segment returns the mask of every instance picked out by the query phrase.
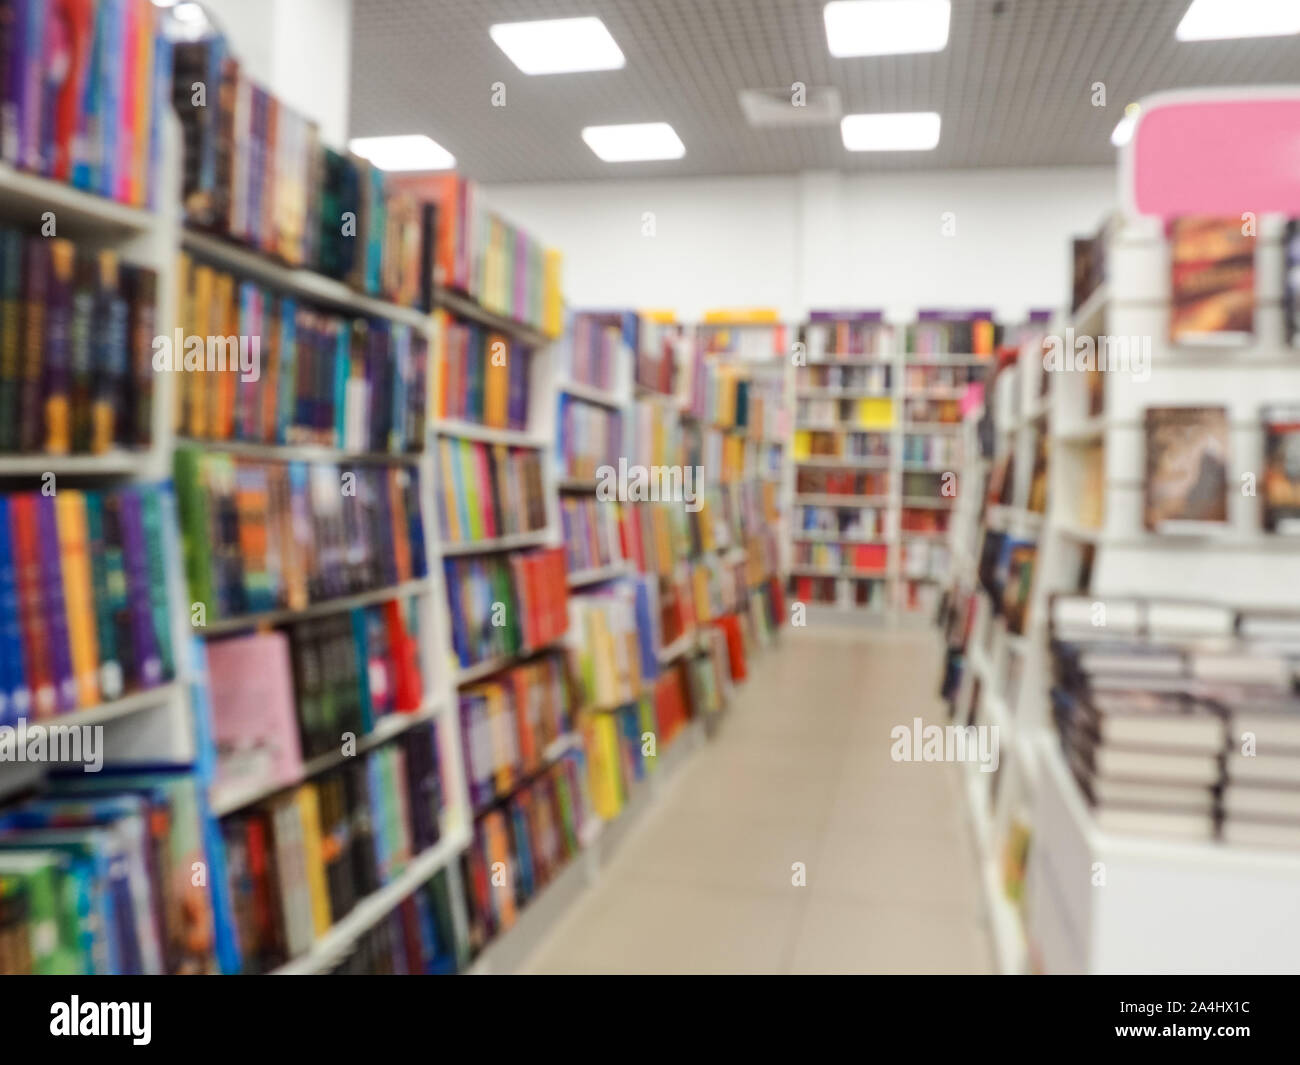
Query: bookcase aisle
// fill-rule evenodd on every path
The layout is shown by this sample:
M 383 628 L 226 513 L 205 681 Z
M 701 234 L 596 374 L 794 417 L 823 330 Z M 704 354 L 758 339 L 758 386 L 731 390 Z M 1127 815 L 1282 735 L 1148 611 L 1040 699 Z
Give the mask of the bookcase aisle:
M 1076 242 L 1072 313 L 1049 322 L 1041 314 L 1001 353 L 995 374 L 963 425 L 970 450 L 951 532 L 956 569 L 944 612 L 949 651 L 943 689 L 956 723 L 999 727 L 1000 765 L 992 775 L 967 765 L 969 805 L 1001 967 L 1007 972 L 1290 971 L 1298 945 L 1293 918 L 1298 876 L 1294 694 L 1299 618 L 1292 593 L 1300 560 L 1285 532 L 1296 478 L 1281 460 L 1294 421 L 1274 400 L 1300 388 L 1283 298 L 1287 230 L 1279 219 L 1262 217 L 1258 237 L 1244 238 L 1240 219 L 1113 220 L 1094 238 Z M 1242 914 L 1271 933 L 1264 939 L 1240 934 Z M 1062 337 L 1067 357 L 1091 349 L 1091 361 L 1060 362 Z
M 83 184 L 77 165 L 20 156 L 0 165 L 0 330 L 10 353 L 0 373 L 0 717 L 24 750 L 0 766 L 0 913 L 28 947 L 4 962 L 17 972 L 453 972 L 507 967 L 591 879 L 722 711 L 751 654 L 772 638 L 783 616 L 778 528 L 784 393 L 757 368 L 726 372 L 725 392 L 695 392 L 697 365 L 716 375 L 723 360 L 697 358 L 695 333 L 661 312 L 563 315 L 558 255 L 486 209 L 473 183 L 456 176 L 396 180 L 321 143 L 313 125 L 251 81 L 220 39 L 176 43 L 174 70 L 151 4 L 130 2 L 159 58 L 151 97 L 174 104 L 133 114 L 150 155 L 124 184 Z M 601 489 L 601 468 L 630 462 L 675 469 L 687 497 L 637 497 Z M 57 749 L 49 726 L 103 726 L 103 747 L 72 728 Z M 200 108 L 188 92 L 195 77 L 220 90 Z M 76 763 L 101 756 L 104 772 L 86 775 Z

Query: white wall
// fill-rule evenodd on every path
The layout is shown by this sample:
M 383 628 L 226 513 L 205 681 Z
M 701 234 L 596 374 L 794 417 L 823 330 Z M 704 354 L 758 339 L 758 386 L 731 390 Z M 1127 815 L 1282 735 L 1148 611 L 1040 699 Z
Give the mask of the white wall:
M 268 88 L 288 106 L 317 120 L 325 142 L 338 148 L 347 145 L 350 79 L 352 0 L 202 0 L 250 76 Z
M 491 206 L 565 252 L 565 293 L 572 307 L 667 307 L 689 322 L 710 306 L 776 306 L 785 320 L 800 321 L 811 307 L 882 307 L 893 320 L 908 321 L 922 307 L 991 308 L 1005 321 L 1018 320 L 1030 307 L 1057 307 L 1069 300 L 1070 238 L 1092 232 L 1117 202 L 1115 169 L 1101 167 L 976 170 L 865 175 L 822 172 L 788 176 L 496 185 L 484 186 L 484 195 Z M 942 235 L 944 212 L 954 213 L 955 235 Z M 653 212 L 653 235 L 642 235 L 648 212 Z

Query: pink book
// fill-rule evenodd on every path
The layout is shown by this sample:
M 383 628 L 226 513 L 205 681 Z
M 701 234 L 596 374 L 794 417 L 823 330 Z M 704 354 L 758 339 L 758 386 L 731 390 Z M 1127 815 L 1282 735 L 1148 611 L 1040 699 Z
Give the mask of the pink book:
M 487 455 L 486 445 L 477 444 L 473 447 L 480 502 L 482 512 L 485 538 L 494 539 L 502 534 L 498 529 L 493 501 L 494 497 L 493 487 Z M 505 471 L 498 468 L 498 474 L 504 486 Z
M 208 653 L 213 732 L 218 758 L 216 786 L 217 798 L 248 790 L 290 784 L 301 777 L 303 767 L 295 710 L 288 640 L 283 633 L 277 631 L 209 642 Z

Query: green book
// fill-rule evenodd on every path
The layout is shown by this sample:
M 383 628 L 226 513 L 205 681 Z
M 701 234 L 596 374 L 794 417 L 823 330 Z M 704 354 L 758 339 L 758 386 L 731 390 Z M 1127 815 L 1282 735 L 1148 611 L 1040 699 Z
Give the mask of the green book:
M 143 523 L 146 545 L 146 561 L 149 580 L 150 610 L 160 657 L 163 678 L 171 679 L 176 675 L 171 633 L 164 535 L 165 530 L 160 493 L 163 489 L 149 486 L 141 489 Z
M 204 455 L 197 449 L 190 446 L 176 449 L 173 462 L 174 480 L 179 511 L 184 561 L 191 602 L 202 604 L 208 615 L 213 615 L 214 608 L 209 511 L 203 473 Z

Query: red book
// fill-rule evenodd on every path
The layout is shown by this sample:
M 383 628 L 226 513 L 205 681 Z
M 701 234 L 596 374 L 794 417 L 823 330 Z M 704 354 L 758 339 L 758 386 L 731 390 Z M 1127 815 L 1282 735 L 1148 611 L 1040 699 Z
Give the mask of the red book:
M 58 704 L 49 634 L 45 616 L 41 560 L 37 521 L 37 497 L 33 494 L 21 494 L 10 497 L 11 533 L 19 616 L 27 684 L 32 694 L 32 715 L 36 720 L 57 714 Z
M 71 177 L 72 151 L 80 107 L 85 93 L 85 81 L 90 59 L 94 17 L 93 0 L 56 0 L 54 17 L 64 36 L 61 43 L 62 53 L 67 64 L 65 77 L 60 87 L 55 107 L 55 132 L 51 175 L 56 181 L 67 182 Z
M 419 671 L 417 646 L 406 627 L 399 602 L 394 600 L 384 603 L 383 611 L 395 681 L 394 710 L 401 712 L 413 712 L 419 709 L 422 701 L 422 679 Z

